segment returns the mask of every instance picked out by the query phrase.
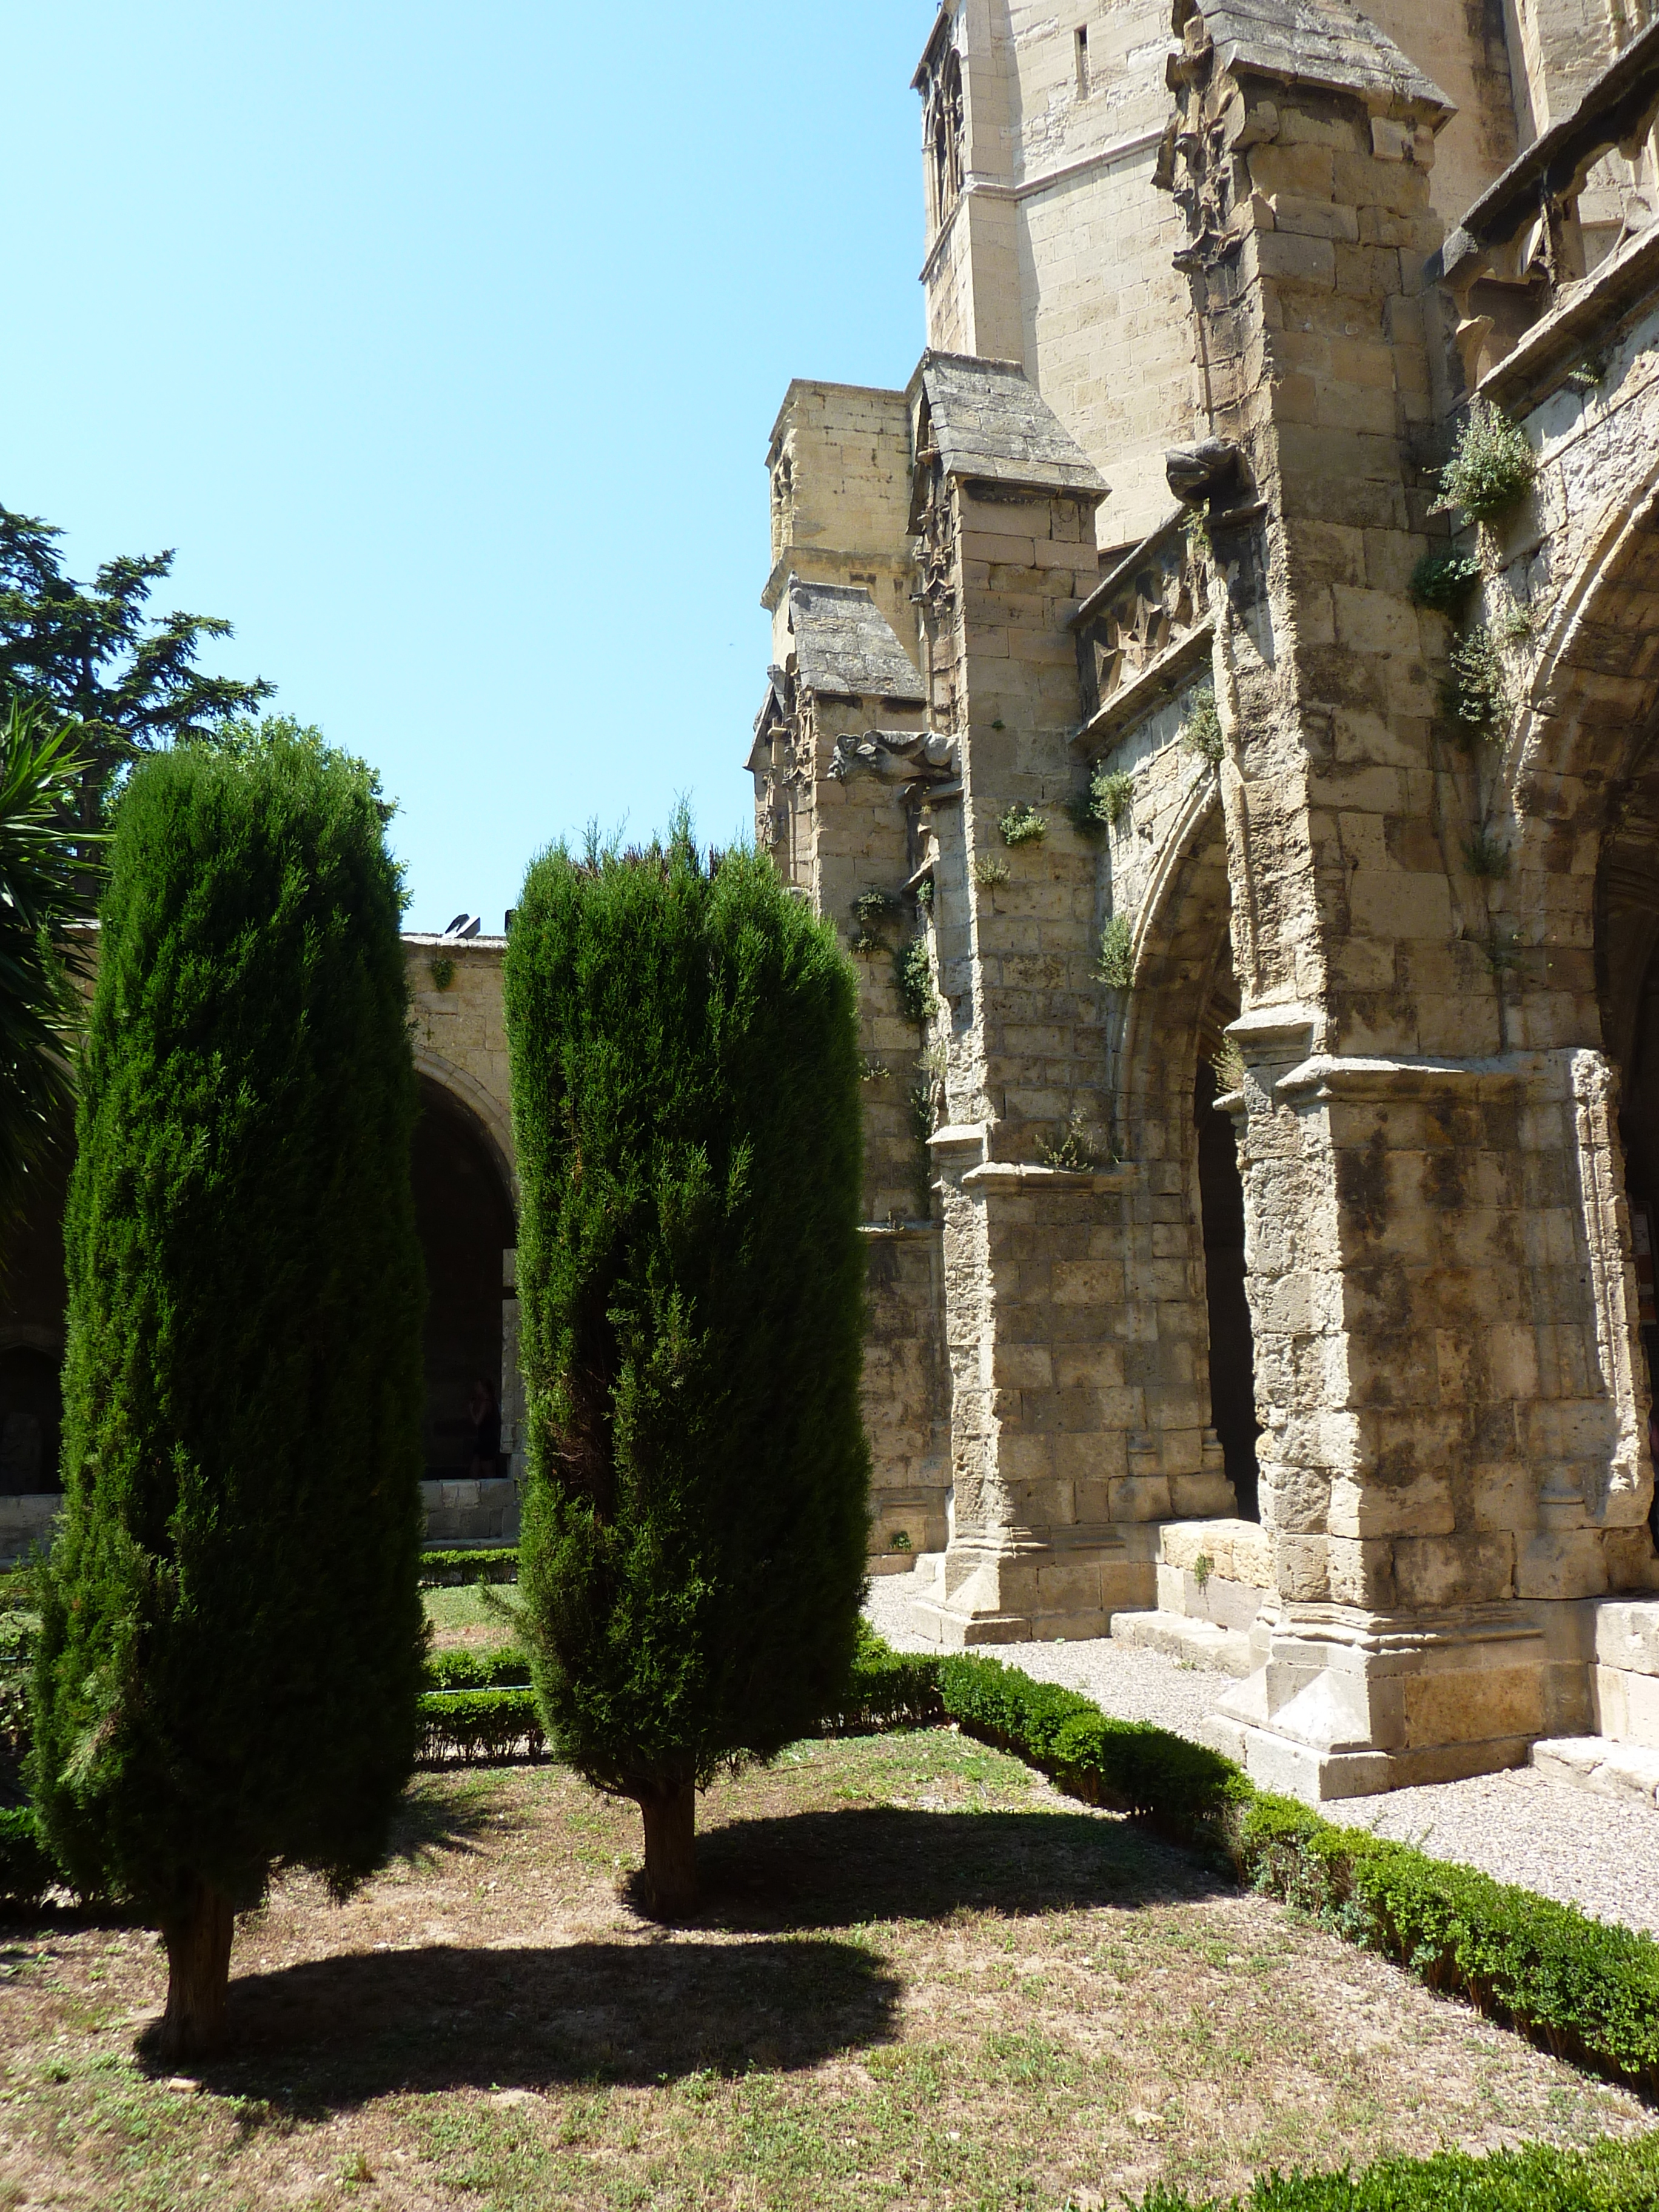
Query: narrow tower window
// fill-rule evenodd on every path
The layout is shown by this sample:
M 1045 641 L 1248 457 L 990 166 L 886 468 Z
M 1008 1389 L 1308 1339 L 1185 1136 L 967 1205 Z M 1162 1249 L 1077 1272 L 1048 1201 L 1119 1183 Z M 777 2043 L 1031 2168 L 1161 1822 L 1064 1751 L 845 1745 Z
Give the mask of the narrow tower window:
M 1089 97 L 1091 91 L 1091 77 L 1088 44 L 1088 31 L 1086 26 L 1081 26 L 1077 28 L 1075 35 L 1077 86 L 1079 97 L 1084 99 Z

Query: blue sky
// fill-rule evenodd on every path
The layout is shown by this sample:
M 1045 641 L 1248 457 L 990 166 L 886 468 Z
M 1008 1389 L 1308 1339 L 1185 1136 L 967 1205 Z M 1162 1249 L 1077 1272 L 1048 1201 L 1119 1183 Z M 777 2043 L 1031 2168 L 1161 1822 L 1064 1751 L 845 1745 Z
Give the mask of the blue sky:
M 11 9 L 5 43 L 8 342 L 0 358 L 0 501 L 62 525 L 74 574 L 115 554 L 178 549 L 167 605 L 229 617 L 238 632 L 215 665 L 276 683 L 276 704 L 374 761 L 401 807 L 393 837 L 410 869 L 411 927 L 438 927 L 465 907 L 497 929 L 533 852 L 591 820 L 647 831 L 683 793 L 710 839 L 748 830 L 750 795 L 741 766 L 768 658 L 765 438 L 791 374 L 902 385 L 921 348 L 920 125 L 909 78 L 935 15 L 932 0 L 593 9 L 487 0 L 443 10 L 418 0 L 99 3 Z

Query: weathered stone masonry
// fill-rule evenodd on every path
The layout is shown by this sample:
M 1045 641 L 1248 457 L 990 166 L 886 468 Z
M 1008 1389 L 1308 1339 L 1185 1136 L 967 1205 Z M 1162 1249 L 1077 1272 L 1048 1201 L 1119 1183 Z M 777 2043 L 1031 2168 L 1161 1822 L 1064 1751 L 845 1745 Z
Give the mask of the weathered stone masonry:
M 1659 774 L 1646 764 L 1659 700 L 1654 39 L 1608 19 L 1600 75 L 1546 7 L 1512 52 L 1479 28 L 1401 0 L 1375 19 L 1310 0 L 1176 8 L 1173 44 L 1086 6 L 1074 26 L 1031 8 L 946 5 L 917 78 L 923 94 L 931 349 L 905 393 L 792 386 L 774 441 L 774 672 L 754 755 L 759 823 L 787 872 L 864 948 L 867 1044 L 889 1070 L 908 1057 L 913 1103 L 931 1123 L 931 1205 L 893 1202 L 906 1141 L 896 1072 L 872 1085 L 872 1239 L 884 1222 L 908 1273 L 889 1262 L 872 1318 L 879 1540 L 935 1547 L 917 1620 L 948 1644 L 1103 1631 L 1201 1651 L 1244 1675 L 1220 1736 L 1255 1772 L 1316 1796 L 1505 1765 L 1541 1736 L 1630 1734 L 1653 1702 L 1641 1666 L 1607 1667 L 1659 1641 L 1596 1623 L 1609 1595 L 1658 1582 L 1649 1521 L 1648 1387 L 1626 1176 L 1659 1201 Z M 1461 535 L 1483 577 L 1456 622 L 1414 604 L 1412 577 L 1431 548 L 1449 549 L 1434 475 L 1475 390 L 1520 422 L 1539 465 L 1529 496 Z M 1460 744 L 1444 703 L 1455 638 L 1480 639 L 1508 705 L 1480 740 Z M 927 967 L 912 1027 L 895 1000 L 877 909 Z

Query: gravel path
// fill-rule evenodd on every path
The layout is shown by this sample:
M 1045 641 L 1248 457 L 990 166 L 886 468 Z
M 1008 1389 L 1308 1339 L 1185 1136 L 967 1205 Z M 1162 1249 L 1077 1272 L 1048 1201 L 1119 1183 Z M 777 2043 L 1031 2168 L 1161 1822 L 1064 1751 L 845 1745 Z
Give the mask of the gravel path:
M 1468 1864 L 1613 1921 L 1659 1935 L 1659 1813 L 1591 1795 L 1523 1768 L 1462 1781 L 1346 1800 L 1324 1808 L 1328 1818 L 1409 1842 L 1437 1858 Z M 1074 1643 L 1032 1643 L 994 1646 L 988 1652 L 1039 1679 L 1062 1683 L 1091 1697 L 1105 1711 L 1127 1719 L 1146 1719 L 1188 1736 L 1233 1686 L 1233 1677 L 1101 1638 Z M 866 1613 L 879 1632 L 899 1650 L 932 1649 L 908 1630 L 908 1611 L 915 1586 L 908 1575 L 874 1578 Z

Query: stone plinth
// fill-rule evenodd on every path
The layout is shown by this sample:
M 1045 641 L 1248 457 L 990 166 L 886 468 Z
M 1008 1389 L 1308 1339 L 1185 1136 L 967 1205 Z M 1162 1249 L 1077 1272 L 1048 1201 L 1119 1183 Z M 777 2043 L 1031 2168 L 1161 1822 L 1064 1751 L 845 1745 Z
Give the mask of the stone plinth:
M 1115 1614 L 1110 1632 L 1115 1640 L 1246 1677 L 1267 1661 L 1271 1631 L 1273 1566 L 1272 1541 L 1259 1524 L 1223 1516 L 1215 1520 L 1164 1523 L 1157 1532 L 1157 1609 Z
M 1659 1600 L 1603 1601 L 1594 1607 L 1595 1629 L 1592 1707 L 1598 1734 L 1609 1741 L 1659 1749 Z
M 1511 1605 L 1467 1607 L 1437 1614 L 1383 1615 L 1335 1605 L 1282 1605 L 1272 1626 L 1267 1662 L 1224 1700 L 1205 1729 L 1209 1741 L 1238 1760 L 1258 1784 L 1313 1803 L 1494 1771 L 1525 1762 L 1532 1741 L 1559 1724 L 1560 1671 L 1582 1680 L 1582 1669 L 1560 1667 L 1552 1629 L 1574 1627 L 1538 1619 L 1540 1609 Z
M 0 1496 L 0 1566 L 13 1565 L 36 1551 L 46 1549 L 50 1543 L 52 1526 L 64 1503 L 61 1492 Z
M 459 1547 L 468 1545 L 513 1545 L 520 1539 L 520 1511 L 517 1485 L 509 1478 L 485 1480 L 428 1480 L 420 1484 L 426 1519 L 426 1540 L 428 1544 Z

